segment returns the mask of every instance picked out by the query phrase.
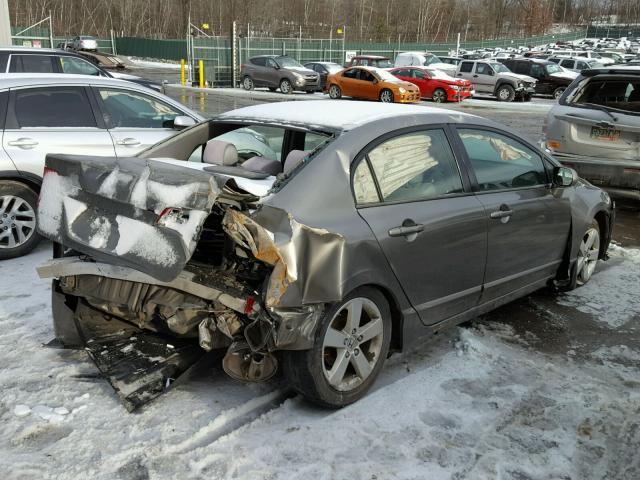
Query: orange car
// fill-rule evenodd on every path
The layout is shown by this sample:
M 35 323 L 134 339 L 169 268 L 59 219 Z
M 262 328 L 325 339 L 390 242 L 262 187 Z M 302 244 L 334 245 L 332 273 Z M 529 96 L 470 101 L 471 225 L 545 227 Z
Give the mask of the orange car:
M 416 85 L 399 79 L 387 71 L 379 68 L 371 67 L 351 67 L 331 75 L 327 79 L 324 92 L 329 94 L 332 99 L 338 99 L 344 96 L 362 99 L 393 103 L 412 103 L 420 101 L 420 90 Z

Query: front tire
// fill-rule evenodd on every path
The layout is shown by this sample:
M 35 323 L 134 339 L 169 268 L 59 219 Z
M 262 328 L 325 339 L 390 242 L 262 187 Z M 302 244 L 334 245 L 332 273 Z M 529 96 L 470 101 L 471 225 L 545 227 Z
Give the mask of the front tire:
M 290 94 L 293 90 L 291 82 L 287 79 L 282 79 L 280 82 L 279 86 L 281 93 L 286 94 Z
M 13 181 L 1 181 L 0 186 L 0 260 L 22 256 L 30 252 L 40 242 L 40 237 L 36 230 L 37 195 L 32 189 L 21 183 Z
M 343 300 L 328 307 L 321 318 L 315 332 L 314 345 L 309 351 L 283 351 L 283 371 L 290 385 L 309 400 L 320 405 L 335 408 L 343 407 L 356 401 L 363 397 L 372 385 L 382 368 L 389 350 L 391 335 L 391 318 L 389 306 L 383 294 L 372 287 L 362 287 L 354 291 Z
M 394 96 L 392 91 L 388 89 L 383 89 L 380 93 L 379 98 L 380 102 L 387 103 L 393 103 L 394 101 Z
M 331 99 L 339 99 L 342 97 L 342 93 L 340 88 L 338 85 L 332 84 L 329 89 L 329 95 Z
M 496 93 L 496 95 L 499 101 L 508 102 L 512 102 L 515 97 L 515 89 L 511 85 L 505 84 L 499 87 Z
M 578 253 L 578 257 L 576 263 L 576 286 L 581 286 L 586 284 L 591 278 L 596 267 L 600 254 L 600 231 L 598 222 L 594 219 L 585 232 L 581 241 Z
M 433 92 L 432 97 L 433 102 L 439 103 L 443 103 L 447 101 L 447 94 L 445 90 L 441 88 L 438 88 Z

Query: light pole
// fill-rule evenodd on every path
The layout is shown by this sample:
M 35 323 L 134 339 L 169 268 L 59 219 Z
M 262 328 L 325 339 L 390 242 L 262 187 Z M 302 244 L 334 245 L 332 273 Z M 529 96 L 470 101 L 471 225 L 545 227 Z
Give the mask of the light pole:
M 12 45 L 11 29 L 8 4 L 8 0 L 0 0 L 0 46 L 8 46 Z

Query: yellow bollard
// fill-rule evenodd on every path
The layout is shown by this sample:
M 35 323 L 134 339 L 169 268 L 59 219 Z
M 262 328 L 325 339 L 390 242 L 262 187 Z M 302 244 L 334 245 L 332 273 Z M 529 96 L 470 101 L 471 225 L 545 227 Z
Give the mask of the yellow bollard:
M 185 84 L 185 60 L 183 59 L 182 58 L 180 62 L 181 74 L 181 85 L 184 86 Z
M 203 88 L 204 86 L 204 67 L 203 60 L 199 60 L 199 84 L 200 88 Z

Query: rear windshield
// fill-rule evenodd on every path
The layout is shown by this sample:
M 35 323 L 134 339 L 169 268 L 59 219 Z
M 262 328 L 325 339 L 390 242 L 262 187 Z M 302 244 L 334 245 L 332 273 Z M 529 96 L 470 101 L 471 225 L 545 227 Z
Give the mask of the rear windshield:
M 618 76 L 614 77 L 610 76 L 605 77 L 599 76 L 583 79 L 577 86 L 574 91 L 566 100 L 567 104 L 580 105 L 588 107 L 594 105 L 600 106 L 609 109 L 636 113 L 640 113 L 640 75 L 636 76 Z

